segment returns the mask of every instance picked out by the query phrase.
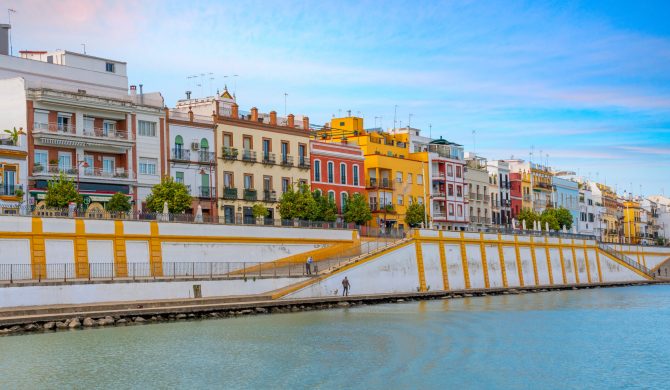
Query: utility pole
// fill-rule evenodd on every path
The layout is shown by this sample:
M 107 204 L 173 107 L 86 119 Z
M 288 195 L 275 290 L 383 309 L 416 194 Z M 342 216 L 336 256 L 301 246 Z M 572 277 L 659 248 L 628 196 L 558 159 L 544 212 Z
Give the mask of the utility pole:
M 393 129 L 395 132 L 397 121 L 397 107 L 399 106 L 395 105 L 394 108 L 394 122 Z
M 288 115 L 287 114 L 287 97 L 288 95 L 285 91 L 284 96 L 284 101 L 285 105 L 284 116 Z
M 8 23 L 10 24 L 9 35 L 10 52 L 10 56 L 13 56 L 12 34 L 11 31 L 11 15 L 12 13 L 16 13 L 16 10 L 9 8 L 8 11 Z
M 408 118 L 408 128 L 411 128 L 411 119 L 413 115 L 412 113 L 409 113 Z
M 87 44 L 83 43 L 81 45 L 83 48 L 83 54 L 86 54 L 86 45 Z

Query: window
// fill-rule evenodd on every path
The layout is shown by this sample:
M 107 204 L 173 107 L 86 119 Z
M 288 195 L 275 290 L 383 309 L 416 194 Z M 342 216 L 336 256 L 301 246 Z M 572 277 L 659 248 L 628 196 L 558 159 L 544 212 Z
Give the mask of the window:
M 209 149 L 209 147 L 208 141 L 206 138 L 202 138 L 200 142 L 200 147 L 201 151 L 207 153 Z
M 327 165 L 328 173 L 327 171 L 328 177 L 328 181 L 329 183 L 333 183 L 334 181 L 334 166 L 333 162 L 328 161 Z
M 270 176 L 264 175 L 263 178 L 263 191 L 272 191 L 272 177 Z
M 140 158 L 139 161 L 139 168 L 140 174 L 149 175 L 156 175 L 156 171 L 157 159 L 145 158 Z
M 340 184 L 347 184 L 346 170 L 346 164 L 342 163 L 340 165 Z
M 46 151 L 39 150 L 35 150 L 34 155 L 34 164 L 35 166 L 40 165 L 42 170 L 46 170 L 46 169 L 48 162 L 48 152 Z M 39 168 L 34 168 L 35 172 L 40 172 Z
M 454 195 L 453 186 L 452 184 L 448 184 L 448 196 L 452 196 Z
M 72 155 L 68 152 L 64 153 L 59 151 L 58 156 L 58 166 L 59 170 L 68 170 L 72 168 Z
M 116 73 L 115 72 L 115 64 L 110 62 L 106 62 L 105 67 L 106 72 Z
M 457 178 L 461 178 L 462 176 L 462 167 L 460 166 L 456 166 L 456 176 Z
M 183 139 L 181 135 L 177 135 L 175 138 L 175 149 L 177 150 L 181 150 L 183 147 Z
M 342 192 L 341 194 L 340 203 L 341 203 L 340 208 L 341 212 L 343 212 L 345 211 L 346 203 L 348 198 L 348 194 L 346 192 Z
M 232 134 L 228 133 L 224 133 L 223 136 L 223 146 L 226 147 L 232 147 L 233 145 L 233 139 Z
M 244 177 L 244 189 L 248 190 L 249 189 L 253 189 L 253 175 L 249 174 L 245 174 Z
M 247 150 L 251 150 L 253 147 L 252 137 L 250 136 L 245 136 L 247 135 L 243 136 L 243 149 L 249 151 Z
M 422 174 L 418 174 L 417 177 L 417 184 L 422 185 L 423 183 L 423 176 Z
M 114 173 L 115 165 L 115 158 L 111 157 L 103 157 L 103 172 L 109 174 L 110 174 Z
M 184 172 L 175 172 L 175 182 L 179 183 L 184 184 Z
M 306 145 L 304 144 L 299 144 L 298 148 L 299 160 L 299 165 L 303 167 L 306 165 L 306 160 L 305 162 L 306 154 Z
M 84 117 L 84 132 L 87 134 L 93 133 L 94 131 L 94 118 L 88 117 Z
M 333 191 L 329 191 L 328 193 L 328 197 L 330 201 L 335 202 L 335 192 Z
M 417 203 L 421 205 L 423 204 L 423 199 L 422 197 L 418 197 L 417 199 Z
M 156 137 L 156 123 L 147 121 L 139 120 L 138 123 L 138 135 L 141 136 L 152 137 Z
M 354 186 L 358 186 L 359 184 L 359 169 L 358 165 L 354 165 L 353 168 L 353 184 Z
M 224 172 L 223 176 L 224 182 L 224 188 L 230 189 L 231 188 L 235 188 L 234 185 L 234 177 L 233 172 Z
M 271 151 L 271 140 L 266 138 L 265 137 L 262 141 L 262 144 L 263 158 L 265 161 L 269 160 L 269 154 Z
M 286 141 L 282 141 L 281 144 L 281 153 L 282 161 L 283 163 L 287 163 L 289 151 L 289 143 Z
M 412 173 L 408 173 L 407 176 L 407 183 L 410 184 L 412 183 L 412 178 L 413 180 Z
M 319 160 L 315 160 L 314 163 L 314 181 L 318 182 L 321 181 L 321 163 Z
M 463 209 L 462 205 L 458 205 L 457 208 L 457 215 L 460 216 L 458 217 L 463 216 Z
M 461 197 L 463 196 L 462 191 L 462 186 L 458 185 L 456 187 L 456 193 L 457 197 Z
M 288 178 L 282 178 L 282 192 L 287 192 L 290 186 L 290 179 Z
M 454 216 L 454 208 L 453 204 L 449 204 L 448 208 L 449 212 L 450 217 L 451 216 Z
M 447 164 L 447 175 L 449 176 L 453 176 L 453 166 L 451 164 Z
M 65 132 L 70 132 L 70 128 L 71 116 L 68 116 L 59 114 L 57 118 L 57 125 L 58 131 Z
M 116 126 L 116 122 L 108 121 L 104 121 L 103 124 L 103 135 L 106 136 L 113 135 L 115 134 Z
M 397 195 L 397 205 L 401 206 L 402 204 L 403 206 L 403 196 L 401 195 Z
M 396 182 L 398 183 L 402 183 L 403 181 L 403 173 L 398 171 L 397 173 L 396 171 Z

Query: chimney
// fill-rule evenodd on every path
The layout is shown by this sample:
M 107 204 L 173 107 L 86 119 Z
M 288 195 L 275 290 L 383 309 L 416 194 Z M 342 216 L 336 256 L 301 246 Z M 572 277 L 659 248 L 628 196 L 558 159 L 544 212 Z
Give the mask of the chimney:
M 307 116 L 303 116 L 303 128 L 305 131 L 309 131 L 309 118 Z
M 191 98 L 191 93 L 193 92 L 189 91 L 185 91 L 187 101 L 188 100 L 192 99 Z
M 252 107 L 251 110 L 251 121 L 257 122 L 258 120 L 258 110 L 256 107 Z
M 295 126 L 295 116 L 293 114 L 289 114 L 287 120 L 288 118 L 288 127 L 294 128 Z
M 231 117 L 235 119 L 238 119 L 239 115 L 239 107 L 236 103 L 232 103 L 231 108 Z
M 137 88 L 135 85 L 131 85 L 130 88 L 130 95 L 131 97 L 135 97 L 136 96 Z
M 0 24 L 0 54 L 3 55 L 9 55 L 9 31 L 11 27 L 11 25 L 7 24 Z
M 276 126 L 277 124 L 277 115 L 276 111 L 271 111 L 270 114 L 270 124 Z

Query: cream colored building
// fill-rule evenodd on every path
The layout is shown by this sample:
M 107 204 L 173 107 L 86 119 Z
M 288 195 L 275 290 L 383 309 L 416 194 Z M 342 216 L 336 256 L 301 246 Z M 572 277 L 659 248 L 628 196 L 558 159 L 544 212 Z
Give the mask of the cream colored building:
M 230 107 L 218 107 L 216 137 L 218 202 L 220 221 L 227 223 L 255 223 L 251 208 L 256 204 L 264 204 L 269 212 L 267 219 L 281 219 L 277 209 L 279 197 L 291 186 L 297 186 L 300 182 L 308 184 L 310 179 L 309 140 L 309 118 L 303 117 L 298 122 L 291 113 L 287 118 L 278 118 L 274 111 L 266 115 L 259 113 L 255 107 L 248 113 L 239 113 L 237 104 L 233 103 Z
M 466 192 L 469 198 L 469 204 L 470 226 L 471 230 L 479 230 L 491 226 L 491 202 L 489 201 L 490 191 L 489 174 L 487 170 L 487 162 L 485 158 L 469 153 L 466 156 L 465 183 L 467 187 Z

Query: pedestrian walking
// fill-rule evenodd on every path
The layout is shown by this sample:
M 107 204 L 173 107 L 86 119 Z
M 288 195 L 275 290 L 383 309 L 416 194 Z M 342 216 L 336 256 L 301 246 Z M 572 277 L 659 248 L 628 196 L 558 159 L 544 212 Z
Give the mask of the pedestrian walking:
M 348 296 L 350 287 L 350 283 L 347 277 L 345 276 L 346 277 L 342 280 L 343 292 L 343 296 Z
M 306 273 L 307 275 L 311 275 L 312 273 L 312 263 L 313 261 L 311 256 L 310 255 L 307 259 L 305 266 L 306 268 Z

